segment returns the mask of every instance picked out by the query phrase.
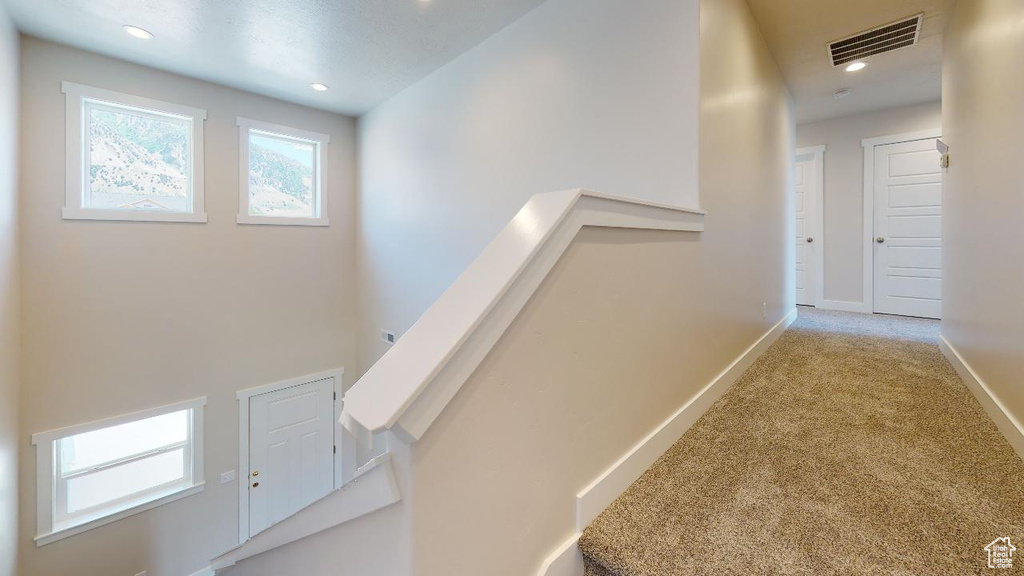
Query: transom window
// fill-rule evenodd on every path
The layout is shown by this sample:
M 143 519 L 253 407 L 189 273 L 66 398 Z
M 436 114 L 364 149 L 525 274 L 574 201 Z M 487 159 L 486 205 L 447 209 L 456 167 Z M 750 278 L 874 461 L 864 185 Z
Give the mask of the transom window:
M 37 445 L 40 468 L 38 482 L 39 506 L 39 533 L 36 544 L 41 545 L 193 493 L 202 489 L 202 417 L 205 398 L 96 423 L 35 435 L 32 442 Z
M 72 219 L 142 220 L 202 222 L 206 220 L 203 203 L 202 132 L 205 111 L 66 82 L 62 84 L 67 100 L 67 185 L 64 218 Z
M 326 150 L 329 139 L 327 135 L 246 119 L 239 118 L 241 160 L 240 165 L 240 189 L 238 222 L 245 224 L 264 224 L 325 226 L 330 223 L 324 212 L 323 199 L 323 176 L 326 172 L 325 166 Z

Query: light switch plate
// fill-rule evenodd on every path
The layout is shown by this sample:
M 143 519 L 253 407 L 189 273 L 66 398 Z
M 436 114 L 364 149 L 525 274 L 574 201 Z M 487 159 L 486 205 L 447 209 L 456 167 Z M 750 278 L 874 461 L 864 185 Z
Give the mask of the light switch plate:
M 220 480 L 221 484 L 226 484 L 232 482 L 236 479 L 236 470 L 231 470 L 226 472 L 225 472 L 220 475 Z

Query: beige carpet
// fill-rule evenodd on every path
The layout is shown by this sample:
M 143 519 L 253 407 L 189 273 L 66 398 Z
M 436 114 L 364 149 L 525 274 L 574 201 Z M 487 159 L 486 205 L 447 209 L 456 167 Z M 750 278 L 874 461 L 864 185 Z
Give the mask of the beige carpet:
M 1024 466 L 936 347 L 938 323 L 933 321 L 817 311 L 801 308 L 799 319 L 687 433 L 583 533 L 580 543 L 591 576 L 763 575 L 829 574 L 950 575 L 1024 572 Z M 987 569 L 986 544 L 1005 535 L 1021 550 L 1012 571 Z

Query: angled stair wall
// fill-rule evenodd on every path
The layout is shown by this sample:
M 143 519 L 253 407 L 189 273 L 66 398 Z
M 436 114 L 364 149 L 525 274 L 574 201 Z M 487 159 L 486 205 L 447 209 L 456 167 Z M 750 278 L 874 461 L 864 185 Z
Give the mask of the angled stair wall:
M 501 564 L 503 574 L 537 573 L 555 543 L 565 541 L 578 531 L 580 490 L 602 477 L 592 494 L 615 498 L 617 484 L 625 488 L 663 449 L 643 448 L 655 431 L 685 429 L 762 348 L 793 319 L 787 314 L 753 324 L 723 322 L 706 307 L 723 296 L 701 271 L 700 212 L 580 191 L 536 196 L 485 252 L 377 365 L 346 396 L 345 425 L 362 435 L 387 429 L 410 448 L 408 507 L 412 540 L 412 561 L 418 575 L 473 573 Z M 634 461 L 619 472 L 609 473 L 622 459 Z

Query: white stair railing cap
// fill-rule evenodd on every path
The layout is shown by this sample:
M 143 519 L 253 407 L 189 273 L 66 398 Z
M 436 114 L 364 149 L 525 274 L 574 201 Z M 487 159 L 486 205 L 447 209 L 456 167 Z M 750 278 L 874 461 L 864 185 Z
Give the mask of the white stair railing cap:
M 570 215 L 579 211 L 583 216 L 573 219 L 572 226 L 594 225 L 673 230 L 702 231 L 704 211 L 695 209 L 615 196 L 579 189 L 534 195 L 467 269 L 396 343 L 345 395 L 341 424 L 355 434 L 360 427 L 372 433 L 393 428 L 465 344 Z M 426 425 L 420 423 L 415 430 L 395 431 L 408 442 L 418 439 Z M 574 230 L 562 230 L 559 239 L 567 248 L 566 234 L 576 235 Z M 441 394 L 441 402 L 450 401 L 450 394 Z

